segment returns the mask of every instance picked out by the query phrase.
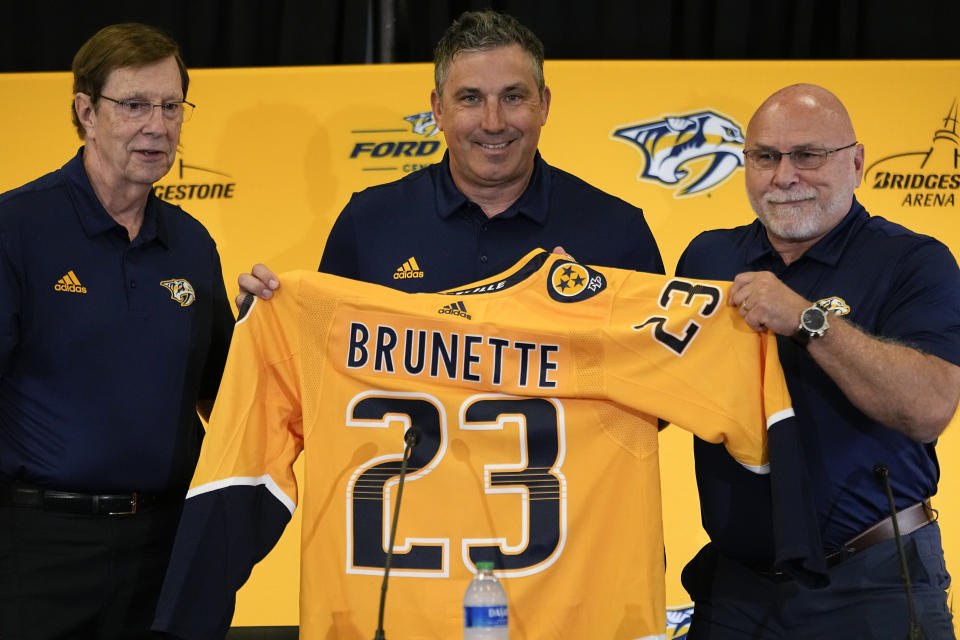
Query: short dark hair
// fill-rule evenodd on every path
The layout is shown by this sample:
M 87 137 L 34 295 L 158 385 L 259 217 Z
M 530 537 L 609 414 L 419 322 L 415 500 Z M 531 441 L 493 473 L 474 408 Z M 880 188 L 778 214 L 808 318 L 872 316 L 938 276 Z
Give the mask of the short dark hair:
M 542 42 L 531 30 L 509 15 L 491 10 L 463 12 L 446 30 L 435 47 L 434 58 L 435 87 L 438 96 L 449 72 L 449 68 L 455 56 L 462 52 L 482 51 L 517 44 L 531 57 L 533 75 L 541 96 L 545 88 L 543 71 L 544 49 Z
M 120 67 L 141 67 L 173 56 L 180 71 L 183 98 L 186 99 L 189 82 L 189 76 L 176 42 L 169 36 L 156 27 L 137 23 L 124 23 L 104 27 L 83 44 L 74 57 L 72 65 L 74 79 L 73 93 L 84 93 L 90 96 L 96 107 L 100 93 L 110 73 Z M 85 131 L 79 120 L 71 101 L 72 119 L 81 140 L 85 139 Z

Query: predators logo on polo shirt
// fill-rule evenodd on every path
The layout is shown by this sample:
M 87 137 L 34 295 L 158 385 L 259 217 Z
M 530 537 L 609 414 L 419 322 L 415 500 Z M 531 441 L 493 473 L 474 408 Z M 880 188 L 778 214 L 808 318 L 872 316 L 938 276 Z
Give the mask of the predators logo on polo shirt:
M 159 283 L 169 290 L 171 298 L 179 303 L 180 307 L 186 307 L 191 305 L 196 299 L 195 291 L 192 285 L 185 279 L 181 278 L 164 280 Z
M 848 304 L 840 297 L 834 296 L 818 300 L 815 304 L 819 307 L 828 312 L 840 316 L 844 316 L 849 314 L 851 310 Z

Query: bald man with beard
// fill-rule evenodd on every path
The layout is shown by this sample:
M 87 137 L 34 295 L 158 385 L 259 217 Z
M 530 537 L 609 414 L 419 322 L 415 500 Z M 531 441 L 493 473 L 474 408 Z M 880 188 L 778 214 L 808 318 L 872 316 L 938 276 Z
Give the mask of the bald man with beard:
M 693 240 L 678 262 L 678 276 L 735 281 L 728 300 L 752 329 L 774 331 L 802 438 L 793 464 L 773 469 L 774 481 L 796 483 L 808 490 L 812 504 L 808 518 L 798 512 L 798 527 L 807 526 L 822 547 L 823 562 L 799 569 L 773 561 L 781 556 L 771 512 L 792 506 L 770 504 L 770 479 L 745 473 L 718 445 L 694 441 L 703 522 L 711 540 L 685 568 L 682 579 L 696 606 L 688 639 L 873 638 L 916 638 L 922 626 L 926 639 L 955 637 L 945 592 L 950 584 L 931 498 L 936 492 L 940 473 L 934 445 L 956 411 L 960 389 L 960 272 L 950 250 L 938 241 L 868 213 L 853 194 L 863 178 L 864 152 L 845 107 L 833 93 L 819 86 L 799 83 L 777 91 L 761 105 L 749 122 L 745 140 L 745 179 L 748 198 L 758 219 L 748 226 L 704 232 Z M 894 531 L 894 513 L 902 540 L 910 584 L 904 579 Z

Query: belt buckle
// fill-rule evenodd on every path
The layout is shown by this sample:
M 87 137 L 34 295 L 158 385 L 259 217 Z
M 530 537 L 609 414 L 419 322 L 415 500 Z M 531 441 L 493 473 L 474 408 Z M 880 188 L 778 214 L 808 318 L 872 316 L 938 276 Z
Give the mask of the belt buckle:
M 825 558 L 827 569 L 830 569 L 848 559 L 857 553 L 858 550 L 845 544 L 840 548 L 832 552 L 826 554 Z
M 129 510 L 119 511 L 108 511 L 105 515 L 131 515 L 137 513 L 137 493 L 135 492 L 131 494 Z

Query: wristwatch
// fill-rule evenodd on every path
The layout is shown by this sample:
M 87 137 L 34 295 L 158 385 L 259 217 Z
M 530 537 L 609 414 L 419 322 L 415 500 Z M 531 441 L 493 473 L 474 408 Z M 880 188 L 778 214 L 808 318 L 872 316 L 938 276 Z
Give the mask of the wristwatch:
M 827 312 L 817 305 L 814 305 L 801 312 L 799 325 L 797 329 L 791 337 L 793 341 L 800 345 L 805 347 L 811 339 L 822 337 L 830 326 L 827 317 Z

